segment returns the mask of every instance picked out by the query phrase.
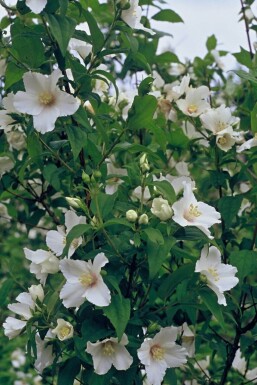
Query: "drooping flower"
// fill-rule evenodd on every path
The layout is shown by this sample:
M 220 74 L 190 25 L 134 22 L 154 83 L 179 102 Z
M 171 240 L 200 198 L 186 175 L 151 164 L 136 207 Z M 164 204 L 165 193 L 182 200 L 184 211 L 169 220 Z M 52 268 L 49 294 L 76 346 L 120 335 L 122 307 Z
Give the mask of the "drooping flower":
M 243 151 L 257 146 L 257 132 L 254 137 L 245 142 L 240 146 L 237 148 L 237 152 L 239 153 Z
M 41 339 L 41 338 L 37 333 L 35 338 L 36 342 L 36 346 L 37 354 L 36 359 L 34 365 L 35 369 L 40 373 L 42 373 L 44 369 L 51 365 L 52 365 L 53 362 L 55 358 L 55 356 L 53 353 L 53 346 L 49 344 L 49 342 L 54 336 L 50 330 L 46 333 L 45 339 Z
M 220 213 L 218 212 L 211 206 L 202 202 L 198 202 L 193 194 L 192 187 L 191 183 L 184 183 L 184 192 L 183 197 L 172 205 L 172 208 L 174 212 L 172 219 L 183 227 L 188 226 L 195 226 L 205 233 L 211 240 L 213 238 L 209 230 L 209 227 L 216 223 L 220 223 Z
M 37 288 L 34 284 L 34 287 L 30 287 L 28 292 L 24 292 L 19 294 L 16 299 L 17 303 L 13 303 L 8 305 L 8 309 L 22 318 L 21 320 L 17 319 L 13 317 L 8 317 L 3 325 L 5 334 L 10 340 L 20 334 L 21 330 L 26 326 L 27 322 L 33 315 L 36 305 L 35 301 L 38 299 L 42 301 L 44 296 L 42 296 L 43 289 L 41 285 L 37 285 L 41 288 Z M 36 294 L 33 296 L 31 295 Z
M 117 338 L 112 338 L 106 339 L 102 341 L 98 341 L 94 343 L 88 342 L 86 352 L 92 355 L 94 367 L 95 372 L 100 375 L 106 374 L 110 369 L 112 365 L 118 370 L 126 370 L 132 365 L 133 359 L 125 347 L 128 343 L 128 337 L 124 333 L 119 343 Z
M 197 88 L 190 88 L 187 90 L 185 99 L 180 99 L 176 101 L 176 103 L 178 107 L 184 114 L 189 116 L 196 117 L 200 115 L 209 109 L 210 109 L 210 105 L 207 101 L 207 99 L 210 94 L 209 88 L 205 86 L 201 86 Z
M 62 254 L 66 244 L 66 237 L 67 235 L 73 227 L 79 224 L 86 224 L 86 218 L 82 216 L 77 216 L 74 211 L 68 210 L 65 214 L 65 222 L 66 232 L 62 226 L 58 226 L 57 231 L 51 230 L 47 233 L 46 238 L 46 243 L 49 248 L 58 256 Z M 68 251 L 68 259 L 72 256 L 77 248 L 81 245 L 82 241 L 82 237 L 74 239 L 71 244 Z
M 58 335 L 57 336 L 60 341 L 63 341 L 73 337 L 73 334 L 74 330 L 72 325 L 68 322 L 63 319 L 57 319 L 57 324 L 56 328 L 51 330 L 54 335 Z
M 193 332 L 191 330 L 186 322 L 184 322 L 179 329 L 179 330 L 181 334 L 181 341 L 182 347 L 183 347 L 187 350 L 188 354 L 189 357 L 193 357 L 195 353 L 195 336 Z
M 91 260 L 87 261 L 71 260 L 65 259 L 60 262 L 60 268 L 67 281 L 60 293 L 60 297 L 63 301 L 64 306 L 68 308 L 73 307 L 79 307 L 86 299 L 90 302 L 98 306 L 107 306 L 110 304 L 111 298 L 110 292 L 103 280 L 101 274 L 101 268 L 109 261 L 103 253 L 98 253 L 92 262 Z
M 126 9 L 121 12 L 121 19 L 127 23 L 132 29 L 137 29 L 145 31 L 154 36 L 155 32 L 148 28 L 144 27 L 142 23 L 140 22 L 141 20 L 142 10 L 140 6 L 138 5 L 140 1 L 136 0 L 130 0 L 130 8 Z
M 28 114 L 33 116 L 33 120 L 34 128 L 43 134 L 47 132 L 52 131 L 55 127 L 55 123 L 58 117 L 73 115 L 79 107 L 79 101 L 72 96 L 61 90 L 57 87 L 58 80 L 62 75 L 61 70 L 57 69 L 49 75 L 44 75 L 40 73 L 30 72 L 24 73 L 23 80 L 26 92 L 18 91 L 14 97 L 14 106 L 19 112 Z
M 147 380 L 150 385 L 160 385 L 162 381 L 165 374 L 167 368 L 173 368 L 181 366 L 187 362 L 187 353 L 186 349 L 182 347 L 175 343 L 177 337 L 178 329 L 175 327 L 164 327 L 166 328 L 161 328 L 160 332 L 156 334 L 154 338 L 146 338 L 137 352 L 139 358 L 141 363 L 145 365 L 145 369 L 147 376 Z
M 237 271 L 237 268 L 231 265 L 221 263 L 221 255 L 219 251 L 215 246 L 211 246 L 208 251 L 208 246 L 205 246 L 202 250 L 200 259 L 196 262 L 195 272 L 201 273 L 205 277 L 207 286 L 214 291 L 218 298 L 218 303 L 227 306 L 225 295 L 224 297 L 224 292 L 229 290 L 236 286 L 239 281 L 235 275 Z
M 47 3 L 47 0 L 26 0 L 25 2 L 28 8 L 29 7 L 35 14 L 39 14 L 45 7 Z
M 166 221 L 172 217 L 173 212 L 170 205 L 168 201 L 160 197 L 158 198 L 154 198 L 152 204 L 151 212 L 162 221 Z
M 48 274 L 53 274 L 58 272 L 59 270 L 59 259 L 51 252 L 40 249 L 36 251 L 31 250 L 26 248 L 24 248 L 25 257 L 29 260 L 31 261 L 30 268 L 30 272 L 36 275 L 36 277 L 40 282 L 40 283 L 44 285 Z
M 238 125 L 240 121 L 240 119 L 231 115 L 231 111 L 229 107 L 225 107 L 225 105 L 224 104 L 219 107 L 215 109 L 210 109 L 204 113 L 200 115 L 200 119 L 204 127 L 210 131 L 215 135 L 219 135 L 222 132 L 227 132 L 223 130 L 225 130 L 234 126 Z

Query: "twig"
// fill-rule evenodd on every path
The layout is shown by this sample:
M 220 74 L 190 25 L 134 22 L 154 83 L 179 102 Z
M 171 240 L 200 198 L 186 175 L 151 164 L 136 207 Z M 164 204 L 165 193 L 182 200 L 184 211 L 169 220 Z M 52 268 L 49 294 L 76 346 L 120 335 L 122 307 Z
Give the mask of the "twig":
M 245 7 L 243 3 L 243 0 L 240 0 L 241 4 L 241 7 L 244 21 L 245 25 L 245 27 L 247 38 L 249 48 L 251 59 L 253 59 L 254 55 L 252 49 L 251 42 L 250 38 L 249 29 L 247 18 L 245 12 Z

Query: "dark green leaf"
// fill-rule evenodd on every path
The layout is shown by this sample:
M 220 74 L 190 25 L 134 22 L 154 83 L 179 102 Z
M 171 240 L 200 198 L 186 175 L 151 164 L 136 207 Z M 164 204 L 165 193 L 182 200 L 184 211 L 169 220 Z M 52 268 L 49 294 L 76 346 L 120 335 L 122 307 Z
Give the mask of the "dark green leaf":
M 244 278 L 248 276 L 249 274 L 256 273 L 257 269 L 257 253 L 256 251 L 246 250 L 238 250 L 240 251 L 235 251 L 231 253 L 229 257 L 230 261 L 230 262 L 233 266 L 237 267 L 238 271 L 237 275 L 241 283 L 242 283 Z
M 242 202 L 243 196 L 241 195 L 238 195 L 234 196 L 229 196 L 223 197 L 219 200 L 218 205 L 218 210 L 219 210 L 227 228 L 231 227 L 232 223 L 240 208 Z
M 92 14 L 89 11 L 83 10 L 83 14 L 86 19 L 87 22 L 90 30 L 93 48 L 95 53 L 99 52 L 103 48 L 104 42 L 104 36 L 99 28 L 95 19 Z
M 111 304 L 107 307 L 104 308 L 104 313 L 110 321 L 114 327 L 118 338 L 120 340 L 125 330 L 130 317 L 130 300 L 127 298 L 120 297 L 120 295 L 114 295 L 116 296 L 112 296 Z
M 70 142 L 73 154 L 74 160 L 76 160 L 82 148 L 86 145 L 87 141 L 87 133 L 82 129 L 78 126 L 73 126 L 75 125 L 71 126 L 67 126 L 66 129 L 67 134 Z
M 233 55 L 237 60 L 240 64 L 244 65 L 250 69 L 253 67 L 252 59 L 251 56 L 250 52 L 246 50 L 242 47 L 240 47 L 240 52 L 236 53 L 233 54 Z
M 251 113 L 251 130 L 253 133 L 257 133 L 257 103 L 256 103 Z
M 206 44 L 206 48 L 207 46 L 208 51 L 214 50 L 216 48 L 217 44 L 217 40 L 214 34 L 209 37 L 208 38 Z
M 54 14 L 49 14 L 48 13 L 47 18 L 49 25 L 50 30 L 52 34 L 57 42 L 60 49 L 62 55 L 65 57 L 69 41 L 75 31 L 76 21 L 68 17 Z
M 161 245 L 164 244 L 164 239 L 162 233 L 157 229 L 151 227 L 147 227 L 147 228 L 143 230 L 143 233 L 145 233 L 149 239 L 149 241 L 153 242 L 153 243 Z
M 183 22 L 183 20 L 175 11 L 168 9 L 164 10 L 162 10 L 153 16 L 152 19 L 160 21 L 165 21 L 173 23 L 176 23 Z
M 181 266 L 176 270 L 173 272 L 164 280 L 159 288 L 158 292 L 159 296 L 163 299 L 169 297 L 176 289 L 177 285 L 184 281 L 186 279 L 190 278 L 194 273 L 195 265 L 192 263 L 188 263 Z
M 176 200 L 176 195 L 174 190 L 171 184 L 167 181 L 157 181 L 152 184 L 156 187 L 157 192 L 161 194 L 165 199 L 167 199 L 170 204 L 173 204 Z
M 200 295 L 203 301 L 206 306 L 217 320 L 218 321 L 220 326 L 225 330 L 226 328 L 223 315 L 222 312 L 222 305 L 219 305 L 218 302 L 217 296 L 210 290 L 212 289 L 201 289 L 200 291 Z
M 63 364 L 62 364 L 59 370 L 58 376 L 57 385 L 72 385 L 74 384 L 74 380 L 79 372 L 80 372 L 81 363 L 79 359 L 76 357 L 74 357 L 69 359 Z
M 151 95 L 147 95 L 143 96 L 136 96 L 134 100 L 133 104 L 129 112 L 129 128 L 135 130 L 139 130 L 139 129 L 152 127 L 153 123 L 153 116 L 157 107 L 157 101 L 155 97 Z
M 166 239 L 163 245 L 158 244 L 148 240 L 147 245 L 148 267 L 149 265 L 149 279 L 153 279 L 159 272 L 163 263 L 168 257 L 171 247 L 175 244 L 176 240 L 173 238 L 169 239 Z

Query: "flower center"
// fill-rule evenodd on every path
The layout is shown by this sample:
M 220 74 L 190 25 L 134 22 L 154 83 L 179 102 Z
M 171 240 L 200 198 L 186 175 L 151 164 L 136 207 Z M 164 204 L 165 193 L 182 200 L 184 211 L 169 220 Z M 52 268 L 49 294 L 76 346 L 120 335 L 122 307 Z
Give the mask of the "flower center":
M 114 355 L 112 354 L 116 351 L 115 350 L 113 346 L 113 343 L 110 341 L 106 341 L 108 342 L 104 343 L 103 349 L 103 353 L 105 356 L 109 356 Z
M 227 126 L 227 123 L 220 121 L 219 121 L 217 125 L 217 132 L 224 130 Z
M 165 350 L 158 345 L 155 345 L 151 347 L 150 352 L 154 360 L 160 361 L 158 360 L 163 360 L 164 356 Z
M 62 326 L 59 332 L 60 337 L 63 338 L 67 337 L 71 332 L 71 330 L 72 330 L 70 326 L 64 325 L 66 326 Z
M 184 218 L 189 221 L 193 221 L 193 220 L 203 214 L 198 210 L 198 206 L 191 203 L 188 210 L 184 213 Z
M 187 111 L 191 114 L 197 112 L 198 108 L 198 106 L 194 104 L 190 104 L 187 109 Z
M 46 91 L 46 92 L 41 93 L 39 96 L 39 100 L 41 104 L 48 106 L 53 104 L 54 100 L 55 99 L 53 94 L 49 92 Z
M 79 238 L 77 238 L 73 240 L 72 243 L 71 243 L 74 249 L 78 248 L 79 244 Z
M 208 268 L 208 271 L 212 276 L 216 282 L 219 280 L 219 275 L 216 269 L 214 268 L 210 268 L 212 267 Z
M 218 142 L 220 145 L 224 145 L 228 142 L 227 141 L 226 137 L 222 136 L 224 137 L 220 137 L 218 140 Z
M 97 279 L 93 274 L 89 273 L 85 273 L 80 276 L 79 281 L 82 285 L 83 286 L 85 287 L 92 286 L 96 283 Z

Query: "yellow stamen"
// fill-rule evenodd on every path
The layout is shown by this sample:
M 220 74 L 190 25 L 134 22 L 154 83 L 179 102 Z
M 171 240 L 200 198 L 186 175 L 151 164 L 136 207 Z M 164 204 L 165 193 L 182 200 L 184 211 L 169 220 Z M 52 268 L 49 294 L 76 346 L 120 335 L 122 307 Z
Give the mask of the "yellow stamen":
M 59 334 L 62 339 L 66 337 L 70 334 L 72 329 L 71 326 L 68 326 L 66 325 L 62 327 L 61 328 L 59 332 Z
M 154 360 L 163 360 L 165 352 L 165 350 L 161 347 L 159 345 L 155 345 L 151 347 L 150 352 Z
M 108 342 L 104 343 L 103 349 L 103 353 L 105 356 L 109 356 L 114 355 L 112 354 L 116 351 L 115 350 L 113 346 L 113 343 L 110 341 L 106 341 Z
M 214 280 L 214 281 L 218 281 L 219 279 L 219 275 L 216 269 L 214 268 L 208 268 L 208 272 L 213 276 Z
M 191 114 L 197 112 L 198 108 L 198 106 L 194 104 L 192 104 L 188 106 L 187 111 Z
M 80 276 L 79 281 L 82 285 L 86 287 L 94 285 L 96 282 L 96 278 L 93 274 L 89 273 L 85 273 Z
M 184 213 L 184 218 L 189 221 L 191 221 L 200 216 L 201 215 L 203 214 L 198 210 L 198 206 L 191 203 L 188 210 Z
M 224 137 L 220 137 L 218 140 L 218 143 L 221 145 L 225 145 L 227 142 L 227 140 L 225 136 L 223 136 Z
M 49 92 L 44 92 L 39 95 L 39 99 L 40 103 L 47 106 L 48 105 L 52 105 L 54 101 L 54 95 Z

